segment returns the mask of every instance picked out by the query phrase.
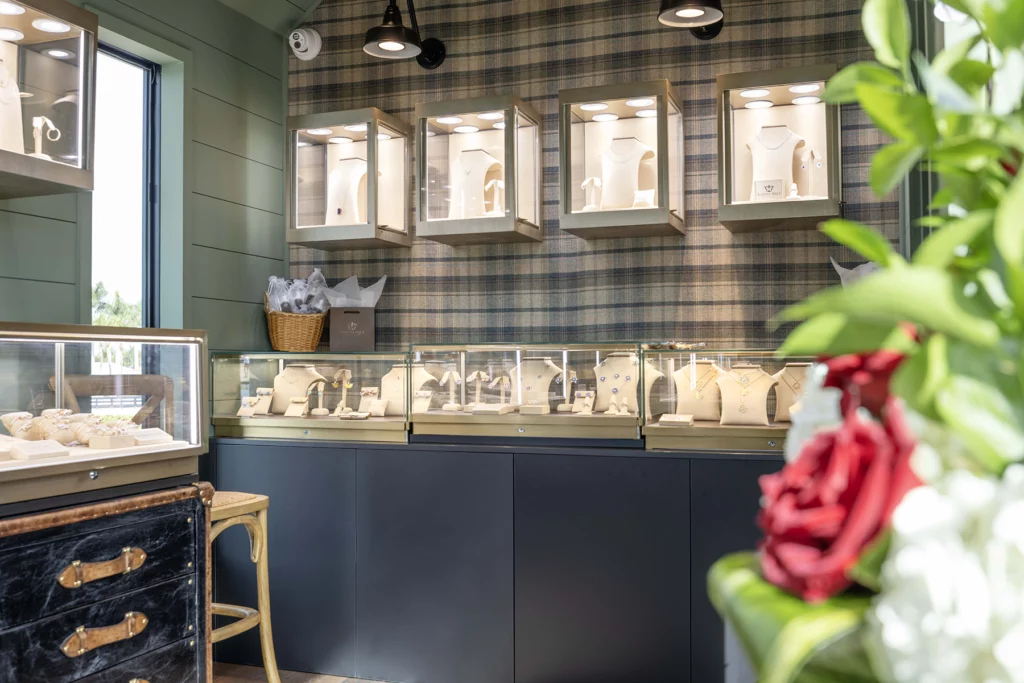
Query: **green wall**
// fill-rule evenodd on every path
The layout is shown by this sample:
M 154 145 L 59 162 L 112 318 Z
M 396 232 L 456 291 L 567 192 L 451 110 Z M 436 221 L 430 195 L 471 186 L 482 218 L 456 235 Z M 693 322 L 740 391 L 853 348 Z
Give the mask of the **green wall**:
M 287 252 L 284 240 L 284 138 L 286 58 L 283 37 L 220 3 L 207 0 L 81 0 L 102 17 L 111 17 L 112 31 L 127 24 L 180 48 L 190 65 L 179 128 L 185 128 L 185 149 L 169 151 L 181 159 L 186 197 L 182 205 L 183 225 L 163 225 L 168 235 L 181 231 L 179 271 L 166 273 L 164 299 L 178 302 L 163 306 L 163 326 L 209 329 L 211 348 L 261 349 L 268 346 L 262 309 L 262 295 L 269 275 L 287 273 Z M 9 247 L 0 251 L 0 320 L 72 323 L 89 323 L 90 199 L 82 194 L 56 197 L 0 202 L 0 240 Z M 176 125 L 166 115 L 164 125 Z

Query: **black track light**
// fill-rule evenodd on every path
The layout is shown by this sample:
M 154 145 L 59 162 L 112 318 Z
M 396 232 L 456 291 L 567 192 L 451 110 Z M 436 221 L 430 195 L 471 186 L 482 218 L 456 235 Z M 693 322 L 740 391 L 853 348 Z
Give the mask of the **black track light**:
M 440 40 L 431 38 L 421 41 L 413 1 L 407 0 L 407 4 L 411 27 L 405 27 L 402 22 L 401 13 L 396 0 L 390 0 L 385 12 L 382 24 L 367 30 L 363 49 L 367 54 L 386 59 L 407 59 L 415 57 L 420 65 L 426 69 L 436 69 L 446 58 L 446 48 Z
M 724 14 L 721 0 L 662 0 L 659 15 L 659 20 L 662 24 L 673 27 L 688 28 L 695 37 L 702 40 L 710 40 L 719 35 L 724 25 Z

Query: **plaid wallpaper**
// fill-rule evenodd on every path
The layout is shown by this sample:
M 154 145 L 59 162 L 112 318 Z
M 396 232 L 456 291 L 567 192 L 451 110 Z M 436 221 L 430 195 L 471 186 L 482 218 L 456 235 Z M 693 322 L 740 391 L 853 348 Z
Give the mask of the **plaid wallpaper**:
M 377 345 L 389 349 L 412 342 L 524 341 L 687 340 L 731 347 L 776 347 L 785 333 L 768 331 L 764 322 L 779 309 L 837 281 L 828 256 L 849 267 L 859 262 L 856 256 L 813 231 L 734 235 L 717 224 L 716 74 L 822 63 L 845 65 L 871 56 L 860 30 L 861 0 L 731 0 L 725 3 L 727 27 L 714 42 L 698 42 L 687 31 L 662 27 L 657 21 L 657 0 L 420 0 L 417 7 L 422 36 L 442 38 L 448 46 L 448 60 L 435 72 L 424 71 L 414 62 L 388 62 L 365 55 L 361 49 L 365 29 L 380 22 L 386 0 L 326 0 L 309 21 L 324 37 L 324 54 L 310 64 L 291 58 L 290 114 L 300 114 L 376 106 L 412 124 L 415 103 L 493 94 L 517 94 L 543 114 L 544 243 L 536 244 L 449 247 L 417 238 L 412 249 L 328 252 L 292 247 L 292 276 L 304 276 L 318 265 L 332 283 L 355 274 L 366 284 L 386 273 L 390 278 L 377 312 Z M 586 241 L 559 231 L 557 97 L 559 89 L 644 80 L 667 77 L 684 109 L 686 136 L 686 237 Z M 877 226 L 895 241 L 898 233 L 898 200 L 876 200 L 866 183 L 872 154 L 885 141 L 857 108 L 843 110 L 844 187 L 847 216 Z

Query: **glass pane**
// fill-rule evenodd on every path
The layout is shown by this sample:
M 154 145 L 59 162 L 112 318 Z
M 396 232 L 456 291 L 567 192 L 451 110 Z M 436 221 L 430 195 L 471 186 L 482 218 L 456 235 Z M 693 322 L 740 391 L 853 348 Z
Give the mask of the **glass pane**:
M 434 117 L 427 119 L 427 160 L 426 220 L 451 220 L 501 216 L 505 215 L 505 112 L 493 111 Z
M 518 218 L 540 227 L 540 203 L 538 193 L 539 136 L 539 125 L 517 110 L 517 151 L 516 170 L 517 176 L 516 187 L 518 204 L 517 209 Z
M 824 88 L 823 81 L 754 87 L 726 92 L 726 100 L 730 109 L 731 123 L 732 184 L 729 195 L 733 204 L 824 199 L 830 195 L 827 150 L 827 112 L 820 96 Z
M 12 413 L 28 412 L 35 416 L 40 415 L 42 410 L 56 408 L 55 396 L 51 380 L 54 376 L 55 364 L 55 344 L 34 342 L 29 343 L 0 340 L 0 416 Z M 10 427 L 0 430 L 0 434 L 10 434 Z
M 408 139 L 401 133 L 379 123 L 378 144 L 377 150 L 378 158 L 378 201 L 377 220 L 378 226 L 405 233 L 408 216 L 408 194 L 406 182 L 407 174 L 407 151 Z
M 0 148 L 79 168 L 82 164 L 81 116 L 80 95 L 83 84 L 82 58 L 91 48 L 93 37 L 80 29 L 54 17 L 17 2 L 6 2 L 0 33 Z
M 657 195 L 658 167 L 657 97 L 588 102 L 571 105 L 571 155 L 573 212 L 643 209 L 659 206 L 660 199 Z
M 296 132 L 295 138 L 297 167 L 297 224 L 298 228 L 326 226 L 362 225 L 368 223 L 367 162 L 368 157 L 367 140 L 369 121 L 352 124 L 309 129 Z
M 97 64 L 97 99 L 92 232 L 92 323 L 105 326 L 142 327 L 143 309 L 145 234 L 147 224 L 145 150 L 147 112 L 146 95 L 148 71 L 100 51 Z
M 684 143 L 683 116 L 672 101 L 668 100 L 668 123 L 669 175 L 670 201 L 669 205 L 670 211 L 681 217 L 683 213 L 683 206 L 685 199 L 684 157 Z

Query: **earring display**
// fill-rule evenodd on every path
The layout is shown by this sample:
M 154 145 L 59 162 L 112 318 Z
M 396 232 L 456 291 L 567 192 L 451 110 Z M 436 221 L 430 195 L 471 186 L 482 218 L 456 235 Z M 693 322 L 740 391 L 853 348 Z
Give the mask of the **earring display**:
M 561 152 L 561 228 L 584 239 L 684 234 L 684 138 L 681 108 L 672 96 L 667 80 L 651 82 L 566 90 L 559 92 Z
M 815 66 L 718 76 L 720 107 L 720 223 L 734 232 L 765 230 L 814 229 L 821 220 L 840 215 L 842 191 L 841 174 L 839 108 L 823 102 L 821 97 L 826 82 L 835 72 L 835 67 Z
M 541 241 L 541 167 L 540 148 L 541 130 L 539 114 L 519 99 L 512 97 L 488 97 L 469 100 L 417 105 L 417 134 L 422 154 L 418 155 L 417 234 L 427 239 L 453 245 Z
M 50 0 L 38 3 L 44 10 L 19 0 L 6 0 L 6 11 L 0 13 L 0 199 L 37 196 L 93 189 L 92 158 L 95 80 L 97 16 L 62 0 Z
M 397 119 L 375 108 L 290 117 L 288 123 L 290 137 L 289 168 L 288 243 L 324 249 L 410 247 L 408 199 L 412 172 L 410 159 L 411 129 Z

